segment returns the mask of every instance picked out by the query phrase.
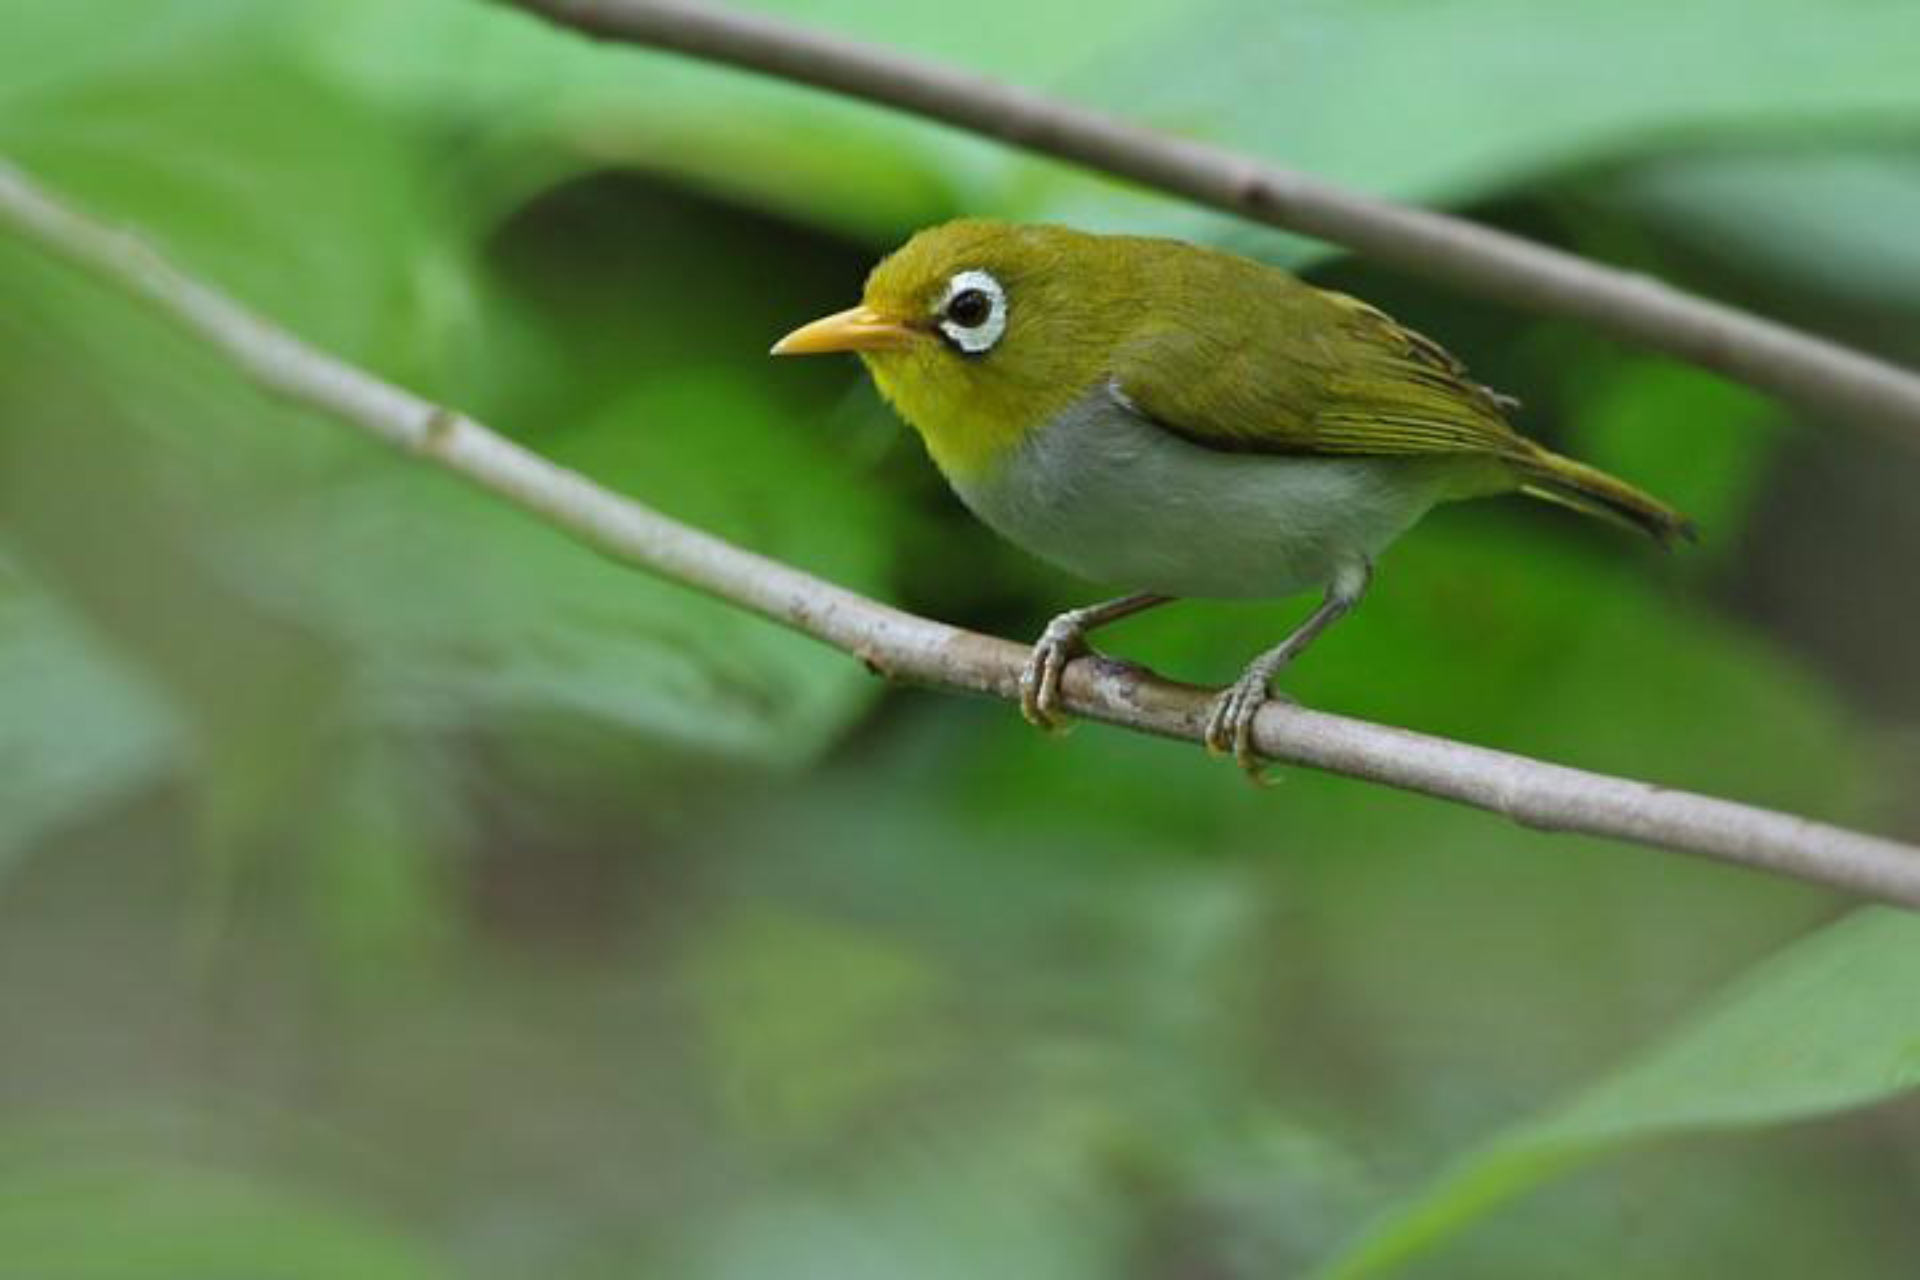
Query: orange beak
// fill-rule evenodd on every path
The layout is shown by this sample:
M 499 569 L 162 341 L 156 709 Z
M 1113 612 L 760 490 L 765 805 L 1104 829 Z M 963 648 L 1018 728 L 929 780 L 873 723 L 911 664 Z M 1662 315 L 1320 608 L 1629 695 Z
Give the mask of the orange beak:
M 864 306 L 856 306 L 801 326 L 780 339 L 770 350 L 772 355 L 796 355 L 902 349 L 911 345 L 922 336 L 913 329 Z

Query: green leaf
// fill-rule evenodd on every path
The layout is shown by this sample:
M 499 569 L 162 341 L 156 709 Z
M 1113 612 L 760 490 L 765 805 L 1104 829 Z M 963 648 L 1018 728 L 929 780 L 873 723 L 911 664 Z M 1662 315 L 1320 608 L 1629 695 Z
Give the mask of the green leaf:
M 234 39 L 184 49 L 174 59 L 54 86 L 0 113 L 0 148 L 67 199 L 110 221 L 129 223 L 177 262 L 338 354 L 414 379 L 444 353 L 439 345 L 473 305 L 452 259 L 464 246 L 432 233 L 450 218 L 428 185 L 408 133 L 303 71 L 270 43 Z
M 0 243 L 0 276 L 47 319 L 7 324 L 1 385 L 20 443 L 17 458 L 63 486 L 105 468 L 125 491 L 115 501 L 193 513 L 181 553 L 203 559 L 228 595 L 260 603 L 310 636 L 347 639 L 348 684 L 369 696 L 355 713 L 448 726 L 506 714 L 577 713 L 649 729 L 665 739 L 781 759 L 805 759 L 878 691 L 857 665 L 775 627 L 603 560 L 491 499 L 377 453 L 337 424 L 271 404 L 200 348 L 135 307 L 12 242 Z M 883 590 L 891 563 L 893 509 L 818 436 L 788 420 L 762 356 L 775 322 L 755 319 L 780 299 L 729 241 L 708 237 L 743 304 L 729 309 L 716 272 L 708 306 L 677 310 L 606 293 L 606 312 L 574 323 L 533 337 L 543 298 L 498 299 L 428 195 L 417 138 L 294 66 L 252 58 L 240 37 L 208 22 L 179 64 L 133 59 L 130 70 L 50 90 L 5 126 L 52 180 L 104 215 L 132 218 L 172 255 L 325 347 L 382 367 L 412 366 L 415 387 L 436 383 L 406 351 L 462 338 L 460 360 L 509 370 L 461 380 L 456 401 L 469 406 L 564 387 L 573 402 L 541 446 L 604 481 L 865 590 Z M 64 502 L 52 491 L 31 495 L 34 537 L 62 550 L 65 571 L 92 573 L 127 630 L 161 630 L 139 557 L 150 550 L 130 528 L 103 527 L 98 539 L 73 540 Z M 84 466 L 50 443 L 78 433 L 47 428 L 59 413 L 102 425 Z M 161 656 L 209 668 L 226 637 L 220 619 L 199 616 L 192 626 L 212 636 Z M 152 473 L 113 461 L 127 451 L 105 424 L 162 441 Z M 688 359 L 721 343 L 754 366 L 745 380 L 733 366 L 689 371 Z M 703 348 L 685 341 L 686 314 L 734 317 Z M 693 286 L 689 275 L 665 288 L 641 256 L 636 288 L 655 286 L 654 302 Z M 458 324 L 482 293 L 503 304 L 485 327 Z M 454 270 L 451 291 L 431 285 L 434 263 Z M 82 511 L 108 507 L 89 483 Z M 179 494 L 156 500 L 164 478 Z
M 219 0 L 119 9 L 113 22 L 103 21 L 108 5 L 67 0 L 16 0 L 8 6 L 8 38 L 0 47 L 0 119 L 17 126 L 15 114 L 43 97 L 83 82 L 137 75 L 212 44 L 246 41 L 265 30 L 264 11 L 247 0 Z
M 511 715 L 564 712 L 640 730 L 682 745 L 790 762 L 808 759 L 876 696 L 880 685 L 847 657 L 741 610 L 595 555 L 556 530 L 440 474 L 397 467 L 358 483 L 326 490 L 261 533 L 262 550 L 283 567 L 282 588 L 339 633 L 362 662 L 370 708 L 387 721 L 446 728 Z M 797 563 L 859 590 L 882 591 L 891 572 L 886 501 L 805 432 L 794 428 L 762 390 L 723 371 L 694 370 L 655 379 L 555 444 L 555 458 L 690 522 Z
M 1613 177 L 1595 199 L 1603 208 L 1671 236 L 1690 249 L 1749 278 L 1764 275 L 1802 295 L 1913 315 L 1920 310 L 1920 246 L 1911 230 L 1920 223 L 1920 167 L 1909 150 L 1730 151 L 1653 160 Z M 1884 331 L 1868 337 L 1884 341 Z
M 562 175 L 595 168 L 640 168 L 864 238 L 890 239 L 903 229 L 980 207 L 997 192 L 1026 184 L 1031 163 L 999 145 L 839 97 L 630 46 L 593 44 L 537 18 L 466 0 L 420 0 L 400 6 L 374 0 L 309 0 L 307 44 L 329 71 L 384 102 L 456 121 L 480 140 L 463 178 L 474 184 L 480 208 L 496 211 Z M 1143 47 L 1184 7 L 1172 0 L 1125 0 L 1105 6 L 1096 24 L 1068 10 L 1038 9 L 1019 0 L 984 0 L 958 22 L 946 11 L 821 0 L 766 6 L 800 22 L 1027 82 L 1048 83 L 1122 49 Z
M 0 868 L 54 828 L 124 799 L 133 790 L 163 777 L 179 745 L 180 727 L 165 700 L 125 671 L 99 641 L 46 594 L 8 576 L 0 560 L 0 737 Z
M 1049 1280 L 1094 1280 L 1126 1273 L 1126 1221 L 1092 1192 L 1084 1119 L 1065 1106 L 1057 1111 L 1016 1117 L 983 1133 L 978 1125 L 963 1135 L 943 1134 L 891 1154 L 852 1186 L 812 1186 L 762 1198 L 702 1233 L 674 1273 L 697 1280 L 893 1280 L 904 1275 L 930 1280 L 972 1280 L 980 1276 L 1045 1277 Z
M 1321 1271 L 1344 1280 L 1383 1274 L 1442 1243 L 1509 1200 L 1555 1177 L 1617 1151 L 1686 1133 L 1783 1124 L 1880 1102 L 1920 1085 L 1920 1007 L 1911 994 L 1920 987 L 1920 916 L 1873 908 L 1858 912 L 1768 959 L 1736 985 L 1716 1008 L 1566 1104 L 1487 1142 L 1365 1232 Z
M 11 1274 L 54 1280 L 339 1280 L 429 1280 L 448 1274 L 413 1245 L 380 1224 L 343 1206 L 189 1163 L 38 1154 L 0 1164 L 0 1256 Z
M 1869 0 L 1849 6 L 1843 22 L 1821 0 L 1707 0 L 1680 8 L 1639 1 L 1541 6 L 1521 0 L 1415 5 L 1388 0 L 1297 0 L 1278 5 L 1241 0 L 1180 17 L 1158 42 L 1138 52 L 1129 73 L 1104 77 L 1101 88 L 1135 118 L 1174 124 L 1268 155 L 1311 173 L 1402 197 L 1448 202 L 1476 198 L 1597 160 L 1714 136 L 1808 136 L 1816 129 L 1888 129 L 1920 119 L 1920 84 L 1910 72 L 1920 45 L 1920 23 L 1905 0 Z M 1193 68 L 1191 74 L 1167 75 L 1167 67 Z
M 1234 0 L 1202 6 L 1147 0 L 1105 7 L 1098 22 L 1012 0 L 982 0 L 960 21 L 946 8 L 792 0 L 746 6 L 872 43 L 1050 91 L 1164 130 L 1219 142 L 1286 165 L 1400 198 L 1449 204 L 1483 197 L 1578 168 L 1699 140 L 1805 137 L 1814 127 L 1885 136 L 1920 123 L 1920 88 L 1911 72 L 1920 36 L 1906 0 L 1861 0 L 1839 21 L 1821 0 L 1706 0 L 1679 10 L 1647 2 L 1543 7 L 1518 0 L 1411 6 L 1394 0 Z M 523 15 L 460 0 L 422 0 L 406 5 L 330 0 L 312 6 L 310 45 L 330 72 L 389 103 L 443 116 L 484 140 L 465 176 L 492 210 L 559 174 L 594 167 L 641 167 L 872 240 L 958 212 L 995 213 L 1276 243 L 1272 234 L 978 139 L 818 92 L 628 46 L 591 44 Z

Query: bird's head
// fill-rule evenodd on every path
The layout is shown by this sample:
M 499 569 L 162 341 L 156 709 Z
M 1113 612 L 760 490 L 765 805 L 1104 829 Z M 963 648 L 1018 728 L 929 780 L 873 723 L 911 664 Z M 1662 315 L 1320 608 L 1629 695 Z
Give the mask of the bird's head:
M 859 305 L 801 326 L 772 347 L 776 356 L 857 351 L 883 394 L 922 435 L 936 460 L 951 478 L 962 479 L 997 464 L 1032 431 L 1085 393 L 1102 375 L 1114 346 L 1127 327 L 1128 272 L 1117 241 L 1059 228 L 965 219 L 923 230 L 873 268 Z

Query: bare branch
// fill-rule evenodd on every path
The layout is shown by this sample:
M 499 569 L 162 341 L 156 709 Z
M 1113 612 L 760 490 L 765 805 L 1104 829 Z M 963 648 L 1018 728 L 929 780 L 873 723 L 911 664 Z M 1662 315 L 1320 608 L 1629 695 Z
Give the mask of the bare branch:
M 1920 374 L 1724 304 L 1455 217 L 1374 199 L 1216 147 L 1157 133 L 1017 87 L 781 21 L 685 0 L 508 0 L 592 36 L 663 48 L 870 100 L 1159 189 L 1263 223 L 1342 244 L 1379 261 L 1526 309 L 1581 320 L 1618 337 L 1659 350 L 1811 408 L 1830 410 L 1887 430 L 1910 445 L 1920 444 Z
M 887 676 L 932 687 L 1016 699 L 1026 648 L 904 613 L 671 520 L 540 457 L 457 412 L 438 406 L 307 345 L 218 291 L 175 269 L 133 236 L 108 228 L 57 202 L 16 168 L 0 160 L 0 225 L 135 296 L 209 343 L 268 392 L 339 417 L 537 515 L 603 553 L 735 604 L 848 652 Z M 1920 848 L 1750 806 L 1569 768 L 1410 731 L 1275 702 L 1261 712 L 1254 734 L 1263 755 L 1488 809 L 1535 828 L 1608 836 L 1760 868 L 1912 907 L 1920 907 Z M 1063 685 L 1066 707 L 1081 716 L 1171 738 L 1199 741 L 1210 695 L 1124 664 L 1087 657 L 1069 665 Z

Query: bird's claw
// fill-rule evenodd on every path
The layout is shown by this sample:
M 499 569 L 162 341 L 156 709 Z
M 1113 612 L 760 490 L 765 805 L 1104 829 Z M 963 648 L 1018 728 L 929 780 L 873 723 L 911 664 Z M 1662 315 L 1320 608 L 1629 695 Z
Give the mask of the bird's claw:
M 1265 762 L 1253 745 L 1252 730 L 1259 711 L 1268 702 L 1274 699 L 1264 675 L 1250 671 L 1220 693 L 1212 705 L 1204 730 L 1203 741 L 1208 753 L 1216 755 L 1231 753 L 1243 772 L 1255 785 L 1268 785 L 1271 780 L 1265 772 Z
M 1048 732 L 1064 732 L 1068 727 L 1060 713 L 1060 689 L 1063 672 L 1069 662 L 1087 651 L 1082 631 L 1055 619 L 1045 630 L 1033 646 L 1020 678 L 1020 704 L 1023 717 L 1034 726 Z

